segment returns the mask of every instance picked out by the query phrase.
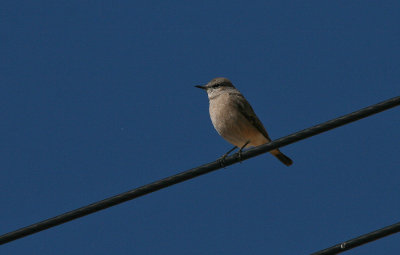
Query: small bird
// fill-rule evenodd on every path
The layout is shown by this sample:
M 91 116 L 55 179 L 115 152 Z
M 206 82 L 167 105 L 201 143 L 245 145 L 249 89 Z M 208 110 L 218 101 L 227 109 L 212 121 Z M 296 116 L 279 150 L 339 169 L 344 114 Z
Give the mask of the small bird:
M 244 148 L 265 144 L 271 141 L 266 130 L 260 120 L 259 120 L 251 106 L 241 93 L 234 86 L 229 79 L 220 77 L 212 80 L 204 86 L 200 85 L 196 85 L 195 87 L 205 90 L 207 92 L 209 100 L 209 113 L 214 127 L 221 136 L 227 141 L 235 146 L 234 148 L 225 154 L 222 158 L 223 159 L 238 146 L 239 149 L 239 155 Z M 284 164 L 288 167 L 293 163 L 291 159 L 285 155 L 279 150 L 279 149 L 275 149 L 269 152 L 272 154 Z

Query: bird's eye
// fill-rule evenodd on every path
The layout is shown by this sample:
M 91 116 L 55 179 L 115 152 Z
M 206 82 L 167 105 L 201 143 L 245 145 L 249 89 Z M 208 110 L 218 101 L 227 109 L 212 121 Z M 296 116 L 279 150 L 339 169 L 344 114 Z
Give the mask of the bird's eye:
M 212 86 L 212 88 L 216 88 L 222 86 L 222 84 L 216 84 Z

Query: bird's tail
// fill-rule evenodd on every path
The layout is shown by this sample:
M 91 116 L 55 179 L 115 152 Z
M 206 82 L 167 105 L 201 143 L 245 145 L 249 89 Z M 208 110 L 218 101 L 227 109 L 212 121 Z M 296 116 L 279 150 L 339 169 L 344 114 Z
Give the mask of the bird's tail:
M 290 158 L 285 155 L 280 151 L 277 149 L 270 152 L 279 160 L 284 164 L 287 166 L 289 166 L 293 164 L 293 162 Z

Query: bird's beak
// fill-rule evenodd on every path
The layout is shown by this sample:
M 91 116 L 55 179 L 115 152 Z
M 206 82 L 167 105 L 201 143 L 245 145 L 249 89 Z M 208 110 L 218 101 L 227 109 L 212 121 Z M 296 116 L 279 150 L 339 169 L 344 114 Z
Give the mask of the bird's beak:
M 208 90 L 207 89 L 205 86 L 199 85 L 197 85 L 194 87 L 199 88 L 204 90 Z

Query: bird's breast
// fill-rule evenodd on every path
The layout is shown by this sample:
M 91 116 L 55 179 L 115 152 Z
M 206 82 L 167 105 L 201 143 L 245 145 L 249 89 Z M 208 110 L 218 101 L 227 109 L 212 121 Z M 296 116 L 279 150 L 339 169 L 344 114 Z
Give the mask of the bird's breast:
M 209 109 L 210 113 L 210 117 L 215 128 L 221 136 L 232 128 L 237 122 L 238 117 L 236 111 L 235 106 L 232 102 L 228 95 L 221 95 L 211 100 L 210 101 L 210 105 Z
M 238 109 L 238 107 L 235 102 L 235 98 L 230 98 L 229 95 L 221 95 L 211 100 L 210 101 L 210 115 L 213 125 L 219 134 L 225 139 L 232 144 L 239 147 L 243 146 L 248 140 L 252 146 L 265 143 L 266 139 L 245 117 Z

